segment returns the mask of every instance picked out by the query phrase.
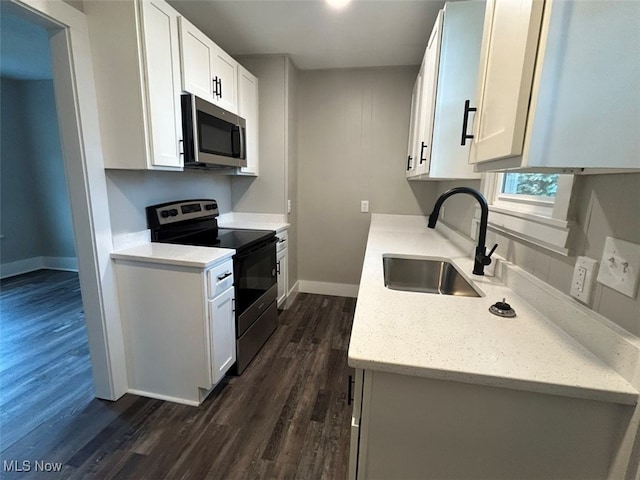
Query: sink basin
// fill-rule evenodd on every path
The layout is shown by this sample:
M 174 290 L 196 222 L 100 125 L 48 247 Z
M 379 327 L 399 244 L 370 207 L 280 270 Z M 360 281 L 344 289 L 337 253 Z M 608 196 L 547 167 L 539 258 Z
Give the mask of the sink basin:
M 422 257 L 406 257 L 390 255 L 383 255 L 384 281 L 386 287 L 395 290 L 409 291 L 458 296 L 477 297 L 481 296 L 456 268 L 453 264 L 445 260 Z

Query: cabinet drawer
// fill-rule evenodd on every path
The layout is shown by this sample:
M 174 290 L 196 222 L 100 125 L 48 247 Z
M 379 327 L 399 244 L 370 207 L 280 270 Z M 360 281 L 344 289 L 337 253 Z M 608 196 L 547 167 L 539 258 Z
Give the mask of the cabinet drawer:
M 208 298 L 213 298 L 215 297 L 229 288 L 233 286 L 233 263 L 231 259 L 219 265 L 214 267 L 207 271 Z
M 284 231 L 276 234 L 277 240 L 278 238 L 278 242 L 276 245 L 276 252 L 280 252 L 288 247 L 288 234 L 286 230 Z

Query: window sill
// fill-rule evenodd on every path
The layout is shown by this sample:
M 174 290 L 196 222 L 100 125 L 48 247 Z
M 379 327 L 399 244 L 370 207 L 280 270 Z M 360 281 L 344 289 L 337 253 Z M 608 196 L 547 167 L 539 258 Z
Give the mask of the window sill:
M 489 205 L 490 214 L 489 218 L 488 229 L 510 237 L 530 243 L 564 256 L 570 256 L 568 243 L 571 226 L 571 222 L 525 212 L 521 212 L 493 205 Z M 476 207 L 476 213 L 474 217 L 472 237 L 476 239 L 480 213 L 480 209 Z

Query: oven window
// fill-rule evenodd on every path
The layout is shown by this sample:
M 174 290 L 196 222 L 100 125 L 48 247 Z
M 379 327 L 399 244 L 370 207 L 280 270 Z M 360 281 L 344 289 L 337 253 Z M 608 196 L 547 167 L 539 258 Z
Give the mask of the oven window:
M 269 243 L 268 246 L 257 251 L 246 255 L 237 255 L 235 264 L 236 270 L 235 275 L 235 279 L 237 283 L 236 296 L 236 302 L 237 314 L 240 315 L 260 297 L 277 283 L 276 272 L 276 251 L 274 243 Z
M 225 121 L 208 114 L 202 111 L 198 111 L 198 124 L 199 150 L 204 153 L 215 154 L 229 156 L 233 156 L 234 152 L 233 150 L 232 133 L 234 129 L 234 124 Z

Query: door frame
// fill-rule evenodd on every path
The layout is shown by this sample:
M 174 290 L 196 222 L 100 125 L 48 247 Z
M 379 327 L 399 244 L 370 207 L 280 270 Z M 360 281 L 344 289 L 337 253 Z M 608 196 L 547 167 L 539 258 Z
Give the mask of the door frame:
M 99 399 L 116 400 L 128 391 L 124 341 L 114 272 L 110 256 L 113 249 L 106 180 L 100 134 L 95 87 L 87 21 L 84 13 L 62 1 L 32 0 L 10 0 L 10 5 L 5 5 L 14 13 L 48 30 L 51 53 L 54 88 L 65 172 L 71 207 L 80 283 L 93 375 L 95 394 Z

